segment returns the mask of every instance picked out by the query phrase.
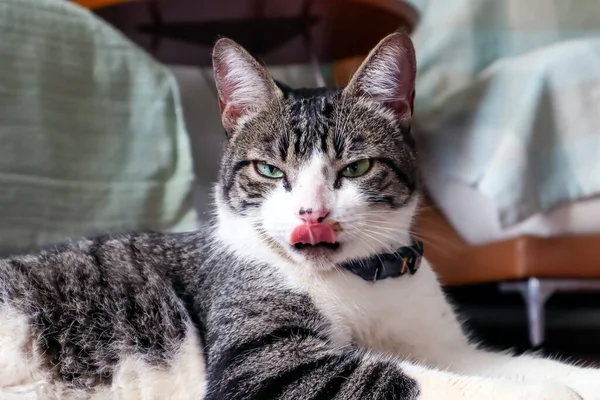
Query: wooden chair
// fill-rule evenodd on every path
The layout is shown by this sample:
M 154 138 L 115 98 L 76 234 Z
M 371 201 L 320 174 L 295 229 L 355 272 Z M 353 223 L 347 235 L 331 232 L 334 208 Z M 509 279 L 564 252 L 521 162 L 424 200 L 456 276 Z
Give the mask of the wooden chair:
M 442 283 L 447 286 L 453 286 L 483 283 L 498 283 L 501 292 L 516 292 L 521 294 L 527 307 L 529 337 L 531 345 L 537 347 L 544 342 L 544 305 L 551 295 L 558 292 L 591 291 L 600 290 L 600 235 L 570 236 L 547 238 L 525 236 L 482 245 L 470 245 L 463 240 L 432 201 L 427 199 L 424 208 L 415 221 L 415 232 L 426 240 L 426 256 L 436 270 Z

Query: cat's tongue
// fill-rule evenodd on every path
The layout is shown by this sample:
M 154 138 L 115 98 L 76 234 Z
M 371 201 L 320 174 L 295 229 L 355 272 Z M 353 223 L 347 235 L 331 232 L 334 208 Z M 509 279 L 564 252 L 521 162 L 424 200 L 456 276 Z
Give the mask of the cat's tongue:
M 332 228 L 327 223 L 318 223 L 316 224 L 302 224 L 295 227 L 291 234 L 290 242 L 293 246 L 298 243 L 315 245 L 322 242 L 329 243 L 336 243 L 336 235 Z

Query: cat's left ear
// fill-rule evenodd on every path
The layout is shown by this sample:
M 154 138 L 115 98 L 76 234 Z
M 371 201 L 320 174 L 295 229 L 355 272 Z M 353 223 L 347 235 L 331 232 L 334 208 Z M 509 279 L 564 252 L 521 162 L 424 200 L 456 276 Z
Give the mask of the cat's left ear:
M 345 90 L 346 93 L 358 96 L 366 96 L 376 102 L 391 108 L 396 114 L 401 122 L 409 122 L 413 112 L 415 91 L 416 66 L 415 51 L 411 40 L 407 34 L 396 32 L 386 37 L 374 48 L 353 77 Z

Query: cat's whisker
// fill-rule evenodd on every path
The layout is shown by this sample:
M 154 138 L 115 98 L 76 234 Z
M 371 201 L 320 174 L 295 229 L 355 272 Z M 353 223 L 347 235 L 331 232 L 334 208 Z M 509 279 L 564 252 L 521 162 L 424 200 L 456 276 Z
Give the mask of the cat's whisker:
M 390 227 L 380 226 L 379 224 L 367 222 L 362 223 L 358 223 L 355 225 L 361 229 L 371 229 L 378 232 L 384 232 L 390 234 L 396 234 L 404 236 L 406 235 L 410 235 L 411 230 L 410 227 L 402 228 Z
M 387 220 L 387 219 L 393 214 L 388 211 L 380 211 L 375 210 L 371 211 L 364 211 L 358 212 L 353 215 L 354 218 L 365 217 L 381 217 Z
M 400 234 L 408 234 L 415 239 L 419 240 L 428 245 L 440 250 L 441 251 L 446 254 L 452 253 L 448 250 L 448 246 L 457 248 L 456 243 L 442 236 L 438 235 L 432 236 L 431 234 L 425 235 L 416 232 L 409 227 L 403 229 L 399 228 L 386 227 L 377 225 L 373 225 L 366 222 L 358 223 L 361 227 L 360 229 L 370 228 L 378 234 L 383 235 L 380 231 L 383 230 L 389 233 L 396 232 Z M 446 243 L 446 247 L 439 244 L 440 241 Z
M 371 233 L 390 240 L 395 242 L 400 241 L 401 238 L 388 235 L 383 233 L 378 230 L 374 229 L 364 228 L 363 231 Z
M 355 224 L 362 226 L 371 226 L 377 229 L 382 229 L 387 231 L 406 232 L 411 229 L 409 226 L 405 227 L 399 227 L 396 224 L 388 226 L 384 226 L 385 222 L 386 221 L 360 221 Z
M 400 240 L 394 240 L 393 243 L 389 243 L 383 240 L 384 239 L 388 239 L 390 238 L 380 236 L 376 233 L 371 231 L 370 234 L 364 234 L 367 236 L 386 247 L 386 251 L 387 250 L 394 254 L 397 254 L 397 250 L 398 246 L 402 246 L 407 245 L 404 243 Z
M 367 233 L 363 231 L 361 235 L 357 235 L 356 238 L 361 241 L 365 244 L 367 244 L 366 240 L 365 242 L 363 236 L 365 236 L 377 242 L 382 245 L 383 245 L 385 251 L 388 251 L 394 254 L 396 254 L 396 248 L 390 244 L 386 243 L 379 239 L 369 234 L 372 232 Z M 379 254 L 376 250 L 371 247 L 371 248 L 374 252 L 374 254 Z
M 389 252 L 396 254 L 395 249 L 391 249 L 391 247 L 390 246 L 386 246 L 382 249 L 377 250 L 372 244 L 365 240 L 364 236 L 357 235 L 353 238 L 370 249 L 370 255 L 374 255 L 381 261 L 379 262 L 383 262 L 380 255 L 382 251 Z M 371 236 L 367 235 L 365 236 L 369 237 Z M 377 241 L 376 239 L 371 237 L 373 239 Z

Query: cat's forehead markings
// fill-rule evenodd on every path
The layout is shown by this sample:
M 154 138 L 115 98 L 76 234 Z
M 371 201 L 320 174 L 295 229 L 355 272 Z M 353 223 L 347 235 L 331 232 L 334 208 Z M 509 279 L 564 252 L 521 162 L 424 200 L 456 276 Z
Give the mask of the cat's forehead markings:
M 328 165 L 325 163 L 324 162 L 321 166 L 321 173 L 324 175 L 328 174 L 329 170 Z
M 291 142 L 290 140 L 290 136 L 289 132 L 282 132 L 280 137 L 279 139 L 278 148 L 281 161 L 286 162 L 290 151 Z
M 334 126 L 333 129 L 333 145 L 335 153 L 335 158 L 339 160 L 343 158 L 345 152 L 346 144 L 345 146 L 345 141 L 343 135 L 338 126 Z
M 288 133 L 289 137 L 282 136 L 280 156 L 285 161 L 291 156 L 296 160 L 302 162 L 310 158 L 315 150 L 327 153 L 329 148 L 329 134 L 336 96 L 340 92 L 336 89 L 321 88 L 313 89 L 292 89 L 281 86 L 289 110 Z

